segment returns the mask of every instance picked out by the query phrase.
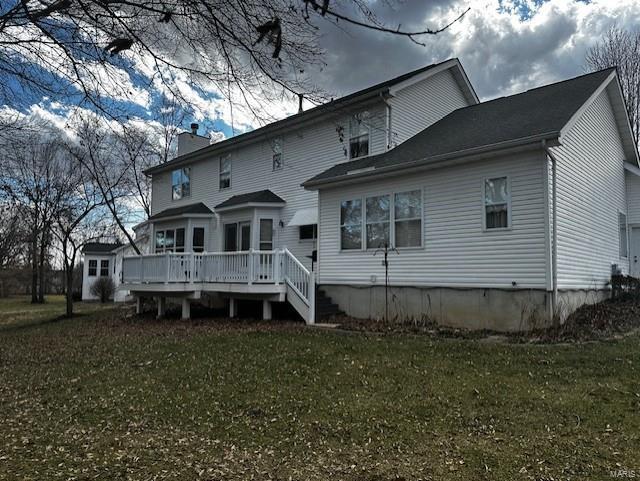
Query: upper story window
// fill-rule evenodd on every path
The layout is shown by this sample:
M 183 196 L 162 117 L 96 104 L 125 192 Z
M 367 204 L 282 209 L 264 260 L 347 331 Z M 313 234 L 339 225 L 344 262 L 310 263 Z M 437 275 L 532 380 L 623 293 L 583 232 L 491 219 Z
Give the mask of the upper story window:
M 619 256 L 622 258 L 628 258 L 628 245 L 627 222 L 627 216 L 623 213 L 619 213 L 618 219 L 619 223 Z
M 95 259 L 90 259 L 88 262 L 88 276 L 89 276 L 93 277 L 97 275 L 97 260 Z
M 282 145 L 282 138 L 278 138 L 273 140 L 271 144 L 272 152 L 272 168 L 274 171 L 279 170 L 283 168 Z
M 226 189 L 231 187 L 231 173 L 232 163 L 230 154 L 227 154 L 220 157 L 219 166 L 219 189 Z
M 510 214 L 511 202 L 509 182 L 507 177 L 500 177 L 496 178 L 485 179 L 484 184 L 484 228 L 488 230 L 491 229 L 505 229 L 511 227 Z
M 172 183 L 172 196 L 173 200 L 177 200 L 191 196 L 190 195 L 190 168 L 188 167 L 183 168 L 172 171 L 171 179 Z
M 370 131 L 369 124 L 369 113 L 365 111 L 361 113 L 353 115 L 350 120 L 349 131 L 349 158 L 353 159 L 364 156 L 369 154 Z

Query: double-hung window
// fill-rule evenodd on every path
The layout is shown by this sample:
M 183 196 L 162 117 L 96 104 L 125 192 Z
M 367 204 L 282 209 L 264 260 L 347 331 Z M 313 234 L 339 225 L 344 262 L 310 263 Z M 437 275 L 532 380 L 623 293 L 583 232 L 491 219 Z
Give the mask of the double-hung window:
M 93 277 L 97 276 L 97 260 L 95 259 L 90 259 L 88 262 L 88 276 Z
M 349 158 L 352 159 L 365 156 L 369 154 L 370 131 L 369 124 L 369 113 L 365 111 L 361 113 L 353 115 L 349 124 Z
M 366 246 L 368 249 L 375 248 L 379 248 L 390 245 L 390 195 L 380 195 L 366 198 Z
M 619 256 L 622 258 L 628 258 L 628 244 L 627 221 L 627 216 L 623 213 L 619 213 L 618 217 L 619 227 Z
M 494 229 L 505 229 L 511 227 L 511 219 L 510 206 L 511 202 L 509 182 L 507 177 L 485 178 L 484 185 L 484 217 L 483 221 L 485 229 L 489 230 Z
M 273 250 L 273 219 L 260 219 L 259 224 L 259 250 L 263 251 L 269 251 Z
M 422 244 L 422 190 L 415 190 L 414 191 L 404 192 L 394 194 L 394 222 L 395 248 L 412 247 L 420 247 Z
M 341 203 L 341 250 L 372 249 L 379 249 L 385 246 L 400 248 L 421 247 L 423 234 L 422 189 L 398 192 L 367 197 L 363 200 L 359 199 L 348 200 Z
M 205 236 L 205 231 L 204 227 L 193 227 L 193 233 L 192 244 L 193 252 L 204 252 Z
M 185 228 L 179 228 L 177 229 L 156 230 L 155 237 L 155 253 L 172 252 L 184 252 L 185 248 Z
M 100 265 L 100 275 L 101 277 L 105 277 L 109 276 L 109 260 L 101 260 Z
M 177 200 L 191 196 L 190 195 L 190 168 L 188 167 L 183 168 L 172 171 L 171 179 L 172 183 L 172 196 L 173 200 Z
M 219 189 L 226 189 L 231 187 L 231 176 L 232 162 L 230 153 L 220 157 L 219 164 Z
M 341 204 L 340 224 L 341 244 L 341 249 L 345 250 L 362 249 L 362 199 L 345 200 Z
M 271 144 L 272 152 L 272 168 L 274 171 L 282 169 L 283 165 L 282 150 L 282 139 L 278 138 L 273 140 Z

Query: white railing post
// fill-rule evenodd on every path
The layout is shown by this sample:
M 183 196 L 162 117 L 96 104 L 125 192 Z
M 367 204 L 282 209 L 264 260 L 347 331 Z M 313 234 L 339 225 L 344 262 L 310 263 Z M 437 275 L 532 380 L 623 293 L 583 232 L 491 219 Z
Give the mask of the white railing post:
M 309 277 L 308 293 L 309 307 L 309 315 L 308 324 L 314 324 L 315 322 L 315 272 L 311 270 Z
M 144 281 L 144 274 L 143 276 L 144 268 L 143 270 L 144 265 L 143 260 L 143 256 L 140 256 L 139 259 L 140 260 L 139 264 L 139 271 L 140 283 L 142 284 Z
M 191 252 L 190 254 L 190 258 L 189 281 L 193 283 L 194 281 L 195 283 L 195 253 Z
M 170 254 L 167 250 L 165 253 L 166 270 L 165 283 L 166 284 L 170 283 L 169 282 L 170 276 Z
M 254 261 L 254 250 L 252 247 L 249 251 L 248 258 L 248 285 L 252 285 L 254 278 L 254 272 L 255 268 Z
M 273 255 L 273 273 L 275 285 L 279 285 L 280 281 L 280 260 L 281 258 L 280 253 L 280 249 L 277 249 Z

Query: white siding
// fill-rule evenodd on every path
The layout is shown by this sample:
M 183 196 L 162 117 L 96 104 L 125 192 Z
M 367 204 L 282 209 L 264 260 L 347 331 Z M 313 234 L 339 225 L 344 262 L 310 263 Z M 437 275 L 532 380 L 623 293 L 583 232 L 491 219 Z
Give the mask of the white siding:
M 545 288 L 545 200 L 543 188 L 544 160 L 539 151 L 486 160 L 390 179 L 320 191 L 321 244 L 319 251 L 319 281 L 324 284 L 341 283 L 371 285 L 373 275 L 377 285 L 384 284 L 384 269 L 381 256 L 371 251 L 340 251 L 339 236 L 340 201 L 372 194 L 395 192 L 423 188 L 424 248 L 404 250 L 390 255 L 390 283 L 395 285 L 459 287 L 488 287 L 511 288 L 514 281 L 517 288 Z M 511 182 L 512 212 L 512 229 L 503 231 L 482 231 L 483 209 L 482 187 L 485 177 L 508 176 Z
M 624 271 L 628 272 L 628 260 L 619 258 L 619 243 L 618 212 L 626 212 L 624 153 L 608 95 L 606 90 L 601 93 L 561 140 L 563 145 L 552 149 L 557 158 L 557 181 L 558 289 L 602 288 L 610 278 L 612 264 L 619 264 Z
M 392 142 L 398 144 L 403 142 L 456 109 L 469 105 L 458 84 L 449 69 L 436 74 L 427 81 L 419 82 L 399 91 L 396 96 L 389 101 L 392 107 Z
M 317 206 L 317 192 L 303 190 L 301 183 L 347 158 L 349 128 L 348 119 L 352 113 L 368 110 L 371 114 L 370 129 L 370 152 L 374 154 L 384 152 L 387 140 L 386 119 L 386 107 L 380 99 L 375 104 L 346 111 L 335 112 L 332 116 L 313 125 L 290 131 L 283 136 L 283 170 L 272 171 L 272 160 L 271 139 L 265 139 L 231 151 L 232 161 L 232 174 L 231 189 L 218 190 L 219 155 L 214 157 L 191 164 L 191 197 L 176 201 L 171 200 L 171 172 L 153 175 L 152 214 L 157 213 L 165 209 L 202 201 L 213 210 L 214 206 L 234 195 L 266 189 L 270 189 L 286 201 L 286 205 L 279 213 L 285 227 L 274 224 L 276 229 L 274 237 L 280 247 L 287 247 L 302 261 L 309 264 L 307 257 L 314 248 L 313 242 L 298 240 L 298 227 L 286 227 L 297 210 Z M 397 99 L 403 102 L 394 108 L 394 113 L 399 116 L 404 108 L 411 108 L 412 112 L 395 120 L 393 124 L 405 133 L 421 130 L 445 114 L 444 109 L 458 108 L 457 101 L 445 102 L 441 98 L 417 99 L 417 95 L 455 96 L 462 95 L 446 82 L 454 81 L 452 76 L 445 71 L 404 89 L 413 93 L 406 97 L 401 90 Z M 221 250 L 221 223 L 218 218 L 217 227 L 211 231 L 211 250 Z M 340 142 L 337 130 L 340 125 L 344 130 L 344 142 Z M 435 82 L 437 86 L 430 88 L 421 87 Z M 404 121 L 410 121 L 413 126 L 403 127 Z
M 628 220 L 629 224 L 640 224 L 640 177 L 630 172 L 626 172 L 626 186 L 627 198 Z

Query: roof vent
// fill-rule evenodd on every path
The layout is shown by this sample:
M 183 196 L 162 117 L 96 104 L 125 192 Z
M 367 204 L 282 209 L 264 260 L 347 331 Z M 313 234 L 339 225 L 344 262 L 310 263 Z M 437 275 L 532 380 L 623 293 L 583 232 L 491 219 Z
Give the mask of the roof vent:
M 198 123 L 191 123 L 190 128 L 191 126 L 191 133 L 194 135 L 198 135 L 198 131 L 199 125 Z
M 304 95 L 300 93 L 299 95 L 298 93 L 299 105 L 298 113 L 302 113 L 303 111 L 303 103 Z

